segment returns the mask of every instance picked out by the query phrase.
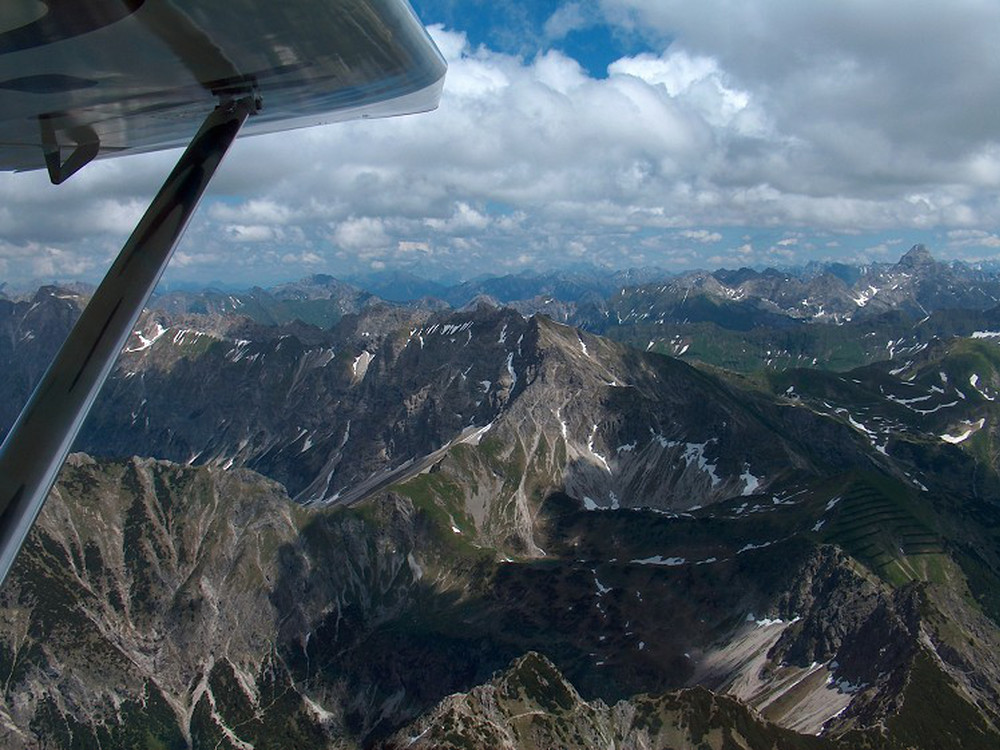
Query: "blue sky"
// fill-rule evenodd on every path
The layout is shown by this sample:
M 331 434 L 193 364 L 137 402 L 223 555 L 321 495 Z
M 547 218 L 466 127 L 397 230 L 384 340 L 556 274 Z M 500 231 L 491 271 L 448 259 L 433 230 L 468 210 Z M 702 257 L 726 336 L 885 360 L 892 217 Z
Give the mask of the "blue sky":
M 264 285 L 317 273 L 345 276 L 393 268 L 446 279 L 577 266 L 699 268 L 804 264 L 812 260 L 894 261 L 914 243 L 924 242 L 939 259 L 996 260 L 1000 250 L 1000 65 L 995 38 L 1000 18 L 997 0 L 742 0 L 546 0 L 420 0 L 414 4 L 450 65 L 440 106 L 434 113 L 387 120 L 355 122 L 240 140 L 220 171 L 167 272 L 167 281 L 223 280 Z M 99 279 L 177 156 L 173 152 L 97 162 L 57 189 L 40 174 L 0 175 L 0 280 Z
M 624 56 L 655 51 L 668 41 L 654 30 L 629 29 L 607 23 L 596 3 L 566 2 L 559 0 L 538 0 L 534 2 L 471 0 L 419 0 L 411 4 L 424 22 L 464 31 L 472 47 L 485 47 L 504 53 L 532 58 L 549 50 L 557 50 L 577 61 L 592 78 L 606 78 L 608 65 Z

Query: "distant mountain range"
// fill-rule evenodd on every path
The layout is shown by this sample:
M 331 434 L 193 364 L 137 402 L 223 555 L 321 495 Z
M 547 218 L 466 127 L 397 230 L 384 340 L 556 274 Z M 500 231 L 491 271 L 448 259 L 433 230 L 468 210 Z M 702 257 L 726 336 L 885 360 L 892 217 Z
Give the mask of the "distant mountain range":
M 1000 297 L 1000 274 L 959 262 L 945 263 L 936 262 L 925 246 L 916 244 L 895 263 L 878 263 L 855 267 L 840 263 L 814 263 L 800 269 L 756 271 L 752 269 L 700 271 L 675 274 L 653 268 L 612 271 L 601 269 L 536 274 L 529 272 L 499 277 L 488 277 L 447 287 L 404 272 L 383 272 L 349 280 L 357 287 L 390 302 L 411 302 L 431 296 L 442 301 L 457 309 L 482 296 L 505 305 L 544 304 L 546 299 L 573 304 L 610 298 L 623 290 L 668 287 L 680 296 L 698 294 L 720 301 L 747 301 L 780 315 L 809 320 L 825 318 L 834 322 L 902 307 L 910 311 L 946 307 L 979 308 L 996 305 Z
M 6 747 L 432 748 L 655 747 L 874 749 L 996 748 L 1000 742 L 1000 316 L 989 274 L 934 262 L 919 246 L 895 264 L 802 272 L 721 271 L 601 289 L 565 280 L 511 306 L 485 302 L 483 285 L 468 299 L 392 303 L 326 276 L 263 291 L 166 295 L 143 315 L 21 557 L 0 594 L 0 742 Z M 0 426 L 5 430 L 85 301 L 85 293 L 46 286 L 29 299 L 0 299 Z M 543 288 L 523 279 L 506 287 L 519 295 Z M 564 312 L 559 321 L 530 310 L 532 305 Z
M 625 311 L 616 296 L 655 293 L 677 305 L 693 296 L 706 298 L 718 304 L 744 303 L 737 309 L 810 321 L 840 322 L 893 310 L 925 314 L 923 310 L 951 308 L 984 309 L 1000 302 L 1000 263 L 970 265 L 959 261 L 937 262 L 925 246 L 916 244 L 895 263 L 877 263 L 855 266 L 837 262 L 809 264 L 801 268 L 756 270 L 749 268 L 673 273 L 656 267 L 615 270 L 600 268 L 490 276 L 448 285 L 404 271 L 382 271 L 340 280 L 322 273 L 269 288 L 234 289 L 229 284 L 217 288 L 173 290 L 154 296 L 153 306 L 173 312 L 241 312 L 265 324 L 281 323 L 295 318 L 319 325 L 329 325 L 346 312 L 355 312 L 372 300 L 426 307 L 459 309 L 482 298 L 526 313 L 545 312 L 544 306 L 563 305 L 572 313 L 579 307 L 609 305 Z M 58 285 L 79 294 L 88 294 L 92 286 L 78 283 Z M 0 283 L 0 293 L 13 300 L 30 298 L 33 292 L 14 294 Z
M 819 366 L 846 369 L 880 359 L 879 342 L 903 340 L 897 348 L 918 346 L 933 336 L 958 334 L 954 311 L 979 311 L 979 325 L 994 325 L 1000 298 L 1000 274 L 959 263 L 938 263 L 923 245 L 916 245 L 897 262 L 854 267 L 841 264 L 813 264 L 797 271 L 739 269 L 669 275 L 654 269 L 636 269 L 614 273 L 582 272 L 497 277 L 446 287 L 398 273 L 367 276 L 363 288 L 321 275 L 266 290 L 257 288 L 241 293 L 204 292 L 167 294 L 154 299 L 153 308 L 173 313 L 237 313 L 269 326 L 298 320 L 327 329 L 344 316 L 387 301 L 412 309 L 430 311 L 457 310 L 483 303 L 509 307 L 527 316 L 540 312 L 552 319 L 636 346 L 741 371 L 765 367 Z M 878 331 L 871 342 L 860 338 L 858 331 Z

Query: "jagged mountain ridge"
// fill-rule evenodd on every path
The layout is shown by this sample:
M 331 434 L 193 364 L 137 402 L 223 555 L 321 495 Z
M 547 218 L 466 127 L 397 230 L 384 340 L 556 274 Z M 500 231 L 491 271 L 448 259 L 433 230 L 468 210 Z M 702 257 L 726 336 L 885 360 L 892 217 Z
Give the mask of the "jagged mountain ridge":
M 640 695 L 609 706 L 602 701 L 585 702 L 570 682 L 544 656 L 531 652 L 468 693 L 449 696 L 430 713 L 397 733 L 380 747 L 390 750 L 405 748 L 532 750 L 553 747 L 580 749 L 600 746 L 622 750 L 640 750 L 651 747 L 668 747 L 683 750 L 722 750 L 732 748 L 840 750 L 874 748 L 901 748 L 917 737 L 856 733 L 837 739 L 798 734 L 770 724 L 738 702 L 698 688 L 660 695 Z M 974 729 L 967 734 L 958 727 L 944 738 L 953 743 L 979 742 Z
M 0 300 L 0 359 L 6 366 L 0 381 L 0 430 L 4 434 L 17 417 L 36 383 L 40 380 L 81 311 L 85 299 L 72 291 L 55 287 L 41 287 L 29 301 Z
M 169 311 L 237 311 L 265 324 L 287 322 L 295 317 L 327 328 L 345 314 L 379 302 L 373 292 L 424 310 L 458 309 L 481 301 L 512 307 L 527 317 L 535 313 L 637 346 L 740 370 L 767 367 L 825 366 L 844 370 L 882 358 L 881 350 L 860 339 L 860 332 L 868 326 L 885 334 L 886 340 L 914 339 L 909 345 L 922 343 L 931 330 L 948 335 L 962 334 L 949 319 L 927 321 L 946 310 L 966 310 L 971 318 L 976 312 L 994 309 L 993 319 L 1000 317 L 1000 275 L 957 262 L 937 263 L 925 246 L 916 245 L 896 263 L 878 263 L 857 267 L 840 264 L 811 264 L 804 269 L 755 271 L 751 269 L 700 271 L 675 275 L 649 268 L 618 272 L 573 272 L 517 275 L 484 279 L 437 290 L 440 298 L 407 296 L 405 288 L 435 291 L 404 275 L 402 286 L 393 283 L 393 276 L 368 278 L 368 293 L 323 275 L 268 290 L 255 289 L 246 294 L 167 295 L 152 302 Z M 826 324 L 853 326 L 853 331 L 830 330 Z
M 681 510 L 771 486 L 777 488 L 793 474 L 816 475 L 825 467 L 869 461 L 862 445 L 836 423 L 793 412 L 748 390 L 737 389 L 690 367 L 653 354 L 643 354 L 539 318 L 525 319 L 512 311 L 487 308 L 434 315 L 397 308 L 374 307 L 326 332 L 302 326 L 262 327 L 224 317 L 147 315 L 82 432 L 79 447 L 104 455 L 149 455 L 178 462 L 249 467 L 282 482 L 299 501 L 330 501 L 392 471 L 403 470 L 458 439 L 480 439 L 488 426 L 507 445 L 519 443 L 530 456 L 542 435 L 564 444 L 562 455 L 552 457 L 550 489 L 561 487 L 597 506 L 623 504 Z M 784 434 L 813 434 L 822 451 L 786 438 Z M 524 424 L 529 435 L 510 439 L 507 425 Z
M 697 688 L 663 696 L 642 695 L 609 707 L 600 700 L 588 704 L 545 656 L 532 652 L 512 663 L 509 668 L 467 694 L 451 695 L 430 714 L 394 735 L 383 746 L 386 750 L 479 748 L 495 750 L 522 750 L 558 747 L 579 749 L 601 747 L 631 750 L 648 747 L 705 748 L 716 750 L 732 746 L 769 747 L 784 750 L 828 747 L 828 743 L 765 724 L 739 703 Z
M 656 269 L 632 269 L 625 271 L 573 271 L 538 274 L 528 272 L 472 281 L 437 290 L 437 296 L 456 309 L 483 295 L 505 304 L 525 309 L 558 301 L 571 307 L 595 305 L 604 312 L 618 313 L 623 321 L 638 314 L 616 297 L 659 288 L 661 294 L 672 291 L 660 304 L 677 303 L 701 295 L 720 303 L 746 301 L 761 316 L 770 312 L 782 317 L 832 322 L 884 312 L 890 309 L 926 314 L 925 310 L 949 308 L 982 309 L 995 306 L 1000 299 L 1000 280 L 993 272 L 958 263 L 938 263 L 924 245 L 915 245 L 896 262 L 850 266 L 840 263 L 815 263 L 801 269 L 725 270 L 672 273 Z M 376 292 L 389 289 L 387 298 L 403 302 L 427 296 L 434 288 L 419 284 L 413 275 L 389 274 L 354 280 Z M 407 285 L 420 291 L 409 296 L 404 292 Z M 397 276 L 401 276 L 402 288 L 396 288 Z M 569 321 L 579 326 L 585 317 Z
M 667 316 L 674 322 L 700 320 L 707 310 L 690 304 L 700 298 L 760 322 L 784 319 L 837 323 L 896 310 L 921 317 L 936 309 L 987 309 L 1000 303 L 1000 276 L 994 271 L 958 262 L 937 262 L 925 246 L 916 244 L 896 262 L 851 266 L 840 263 L 812 263 L 804 268 L 780 270 L 772 268 L 681 272 L 677 274 L 653 268 L 619 270 L 595 269 L 488 277 L 447 286 L 406 273 L 389 272 L 343 281 L 322 273 L 266 289 L 257 287 L 244 291 L 175 291 L 154 295 L 150 306 L 170 313 L 241 314 L 267 325 L 286 323 L 295 318 L 327 328 L 345 315 L 386 300 L 417 307 L 461 309 L 480 297 L 513 307 L 528 315 L 538 311 L 580 327 L 601 323 L 595 315 L 615 318 L 616 322 Z M 64 284 L 64 288 L 85 298 L 90 287 Z M 653 292 L 659 297 L 651 310 L 649 303 Z M 21 301 L 28 299 L 21 293 L 12 298 Z
M 746 372 L 760 368 L 817 367 L 843 370 L 891 356 L 893 351 L 926 343 L 934 336 L 968 335 L 975 319 L 998 320 L 1000 287 L 996 274 L 973 270 L 963 265 L 936 263 L 924 246 L 915 246 L 897 264 L 879 264 L 851 269 L 851 275 L 830 266 L 811 273 L 798 274 L 770 269 L 760 273 L 749 269 L 690 274 L 657 284 L 621 289 L 618 295 L 578 308 L 565 318 L 574 325 L 638 346 Z

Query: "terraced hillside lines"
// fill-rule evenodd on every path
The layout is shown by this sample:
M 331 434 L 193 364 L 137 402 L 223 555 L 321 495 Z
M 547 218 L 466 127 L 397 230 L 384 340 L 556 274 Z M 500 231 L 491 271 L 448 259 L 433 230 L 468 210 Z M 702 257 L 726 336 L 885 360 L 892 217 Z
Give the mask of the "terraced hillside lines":
M 849 486 L 837 502 L 838 509 L 825 536 L 826 540 L 843 548 L 891 583 L 900 583 L 923 578 L 905 558 L 943 554 L 942 539 L 916 516 L 908 499 L 909 492 L 901 486 L 884 489 L 874 481 L 859 478 Z

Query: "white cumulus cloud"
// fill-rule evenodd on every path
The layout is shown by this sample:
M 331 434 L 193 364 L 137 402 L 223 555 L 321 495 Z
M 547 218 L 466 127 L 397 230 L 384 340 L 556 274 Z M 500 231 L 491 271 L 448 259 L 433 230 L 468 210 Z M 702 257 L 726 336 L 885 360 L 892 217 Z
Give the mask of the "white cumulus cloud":
M 178 253 L 177 271 L 259 280 L 322 271 L 342 274 L 393 263 L 418 271 L 474 276 L 484 270 L 546 268 L 569 262 L 709 265 L 703 250 L 736 261 L 765 254 L 733 248 L 725 256 L 708 247 L 758 227 L 774 233 L 759 246 L 780 249 L 791 261 L 806 260 L 812 246 L 845 253 L 836 238 L 862 232 L 978 232 L 947 236 L 948 248 L 990 250 L 1000 224 L 1000 144 L 995 115 L 1000 58 L 995 52 L 1000 6 L 995 0 L 815 0 L 702 0 L 596 0 L 563 3 L 545 25 L 548 38 L 557 40 L 601 21 L 649 40 L 649 50 L 611 62 L 605 76 L 595 76 L 566 53 L 554 49 L 518 56 L 471 44 L 463 32 L 438 26 L 429 29 L 450 66 L 440 107 L 436 112 L 388 120 L 356 122 L 239 140 L 222 166 Z M 0 255 L 6 278 L 24 278 L 59 265 L 95 275 L 123 240 L 177 157 L 176 152 L 96 162 L 57 189 L 42 174 L 0 175 Z M 39 260 L 11 248 L 47 248 Z

